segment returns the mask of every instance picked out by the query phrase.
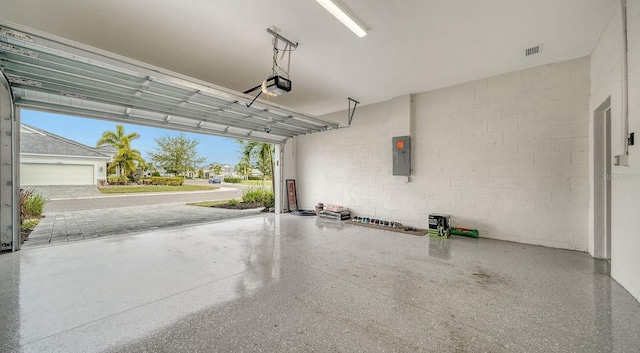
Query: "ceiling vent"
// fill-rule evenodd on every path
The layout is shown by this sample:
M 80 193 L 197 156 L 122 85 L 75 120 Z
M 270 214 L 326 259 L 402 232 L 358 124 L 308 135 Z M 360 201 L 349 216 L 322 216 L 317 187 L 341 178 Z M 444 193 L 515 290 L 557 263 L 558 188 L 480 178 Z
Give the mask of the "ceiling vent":
M 525 54 L 525 56 L 528 56 L 540 53 L 542 50 L 542 44 L 540 44 L 526 49 Z

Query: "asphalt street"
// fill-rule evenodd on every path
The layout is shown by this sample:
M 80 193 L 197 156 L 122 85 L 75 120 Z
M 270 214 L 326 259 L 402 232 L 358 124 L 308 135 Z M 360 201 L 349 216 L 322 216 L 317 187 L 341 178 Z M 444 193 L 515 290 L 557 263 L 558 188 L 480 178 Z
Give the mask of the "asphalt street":
M 48 213 L 102 209 L 124 207 L 156 205 L 170 203 L 186 203 L 204 201 L 227 200 L 233 198 L 240 198 L 242 194 L 242 189 L 252 186 L 224 183 L 220 189 L 209 191 L 182 192 L 172 193 L 144 193 L 113 195 L 104 195 L 72 198 L 60 199 L 53 198 L 48 201 L 43 212 Z
M 83 198 L 69 199 L 51 199 L 45 206 L 44 213 L 87 210 L 113 208 L 122 207 L 141 206 L 183 202 L 185 203 L 203 201 L 226 200 L 232 198 L 237 198 L 242 195 L 241 188 L 224 188 L 219 190 L 198 192 L 150 194 L 142 193 L 137 194 L 100 196 Z

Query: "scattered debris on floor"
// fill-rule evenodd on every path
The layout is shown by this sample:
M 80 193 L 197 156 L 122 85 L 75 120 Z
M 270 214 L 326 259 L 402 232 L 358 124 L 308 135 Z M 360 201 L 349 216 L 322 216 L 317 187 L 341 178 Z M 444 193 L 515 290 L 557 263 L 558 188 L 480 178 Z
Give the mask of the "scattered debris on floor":
M 337 212 L 330 211 L 324 210 L 320 212 L 318 216 L 322 218 L 325 218 L 339 220 L 347 220 L 351 218 L 351 214 L 349 210 Z
M 294 215 L 299 216 L 316 216 L 316 212 L 313 210 L 298 210 L 290 212 Z
M 338 205 L 328 205 L 326 206 L 322 203 L 318 203 L 313 210 L 298 210 L 291 213 L 299 216 L 311 216 L 316 215 L 320 218 L 324 218 L 334 220 L 348 220 L 350 224 L 354 224 L 361 225 L 373 228 L 382 229 L 422 236 L 428 234 L 432 237 L 447 239 L 451 234 L 475 238 L 479 238 L 479 231 L 475 229 L 460 227 L 451 227 L 450 222 L 451 216 L 448 214 L 442 214 L 434 213 L 429 215 L 429 226 L 427 230 L 418 228 L 411 226 L 404 226 L 401 222 L 383 220 L 367 217 L 354 216 L 352 219 L 350 210 L 344 206 Z
M 450 232 L 453 236 L 454 235 L 466 236 L 474 238 L 479 238 L 479 232 L 477 229 L 473 229 L 458 227 L 452 227 Z
M 355 217 L 350 220 L 348 224 L 353 224 L 362 226 L 384 230 L 420 236 L 425 236 L 428 232 L 428 230 L 412 227 L 404 226 L 398 222 L 393 222 L 367 218 L 368 217 Z

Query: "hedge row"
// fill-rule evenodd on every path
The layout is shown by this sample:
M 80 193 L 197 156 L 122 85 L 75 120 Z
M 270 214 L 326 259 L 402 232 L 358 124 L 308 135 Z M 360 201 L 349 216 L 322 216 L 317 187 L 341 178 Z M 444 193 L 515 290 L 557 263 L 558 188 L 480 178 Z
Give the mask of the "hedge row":
M 153 177 L 149 178 L 145 178 L 141 179 L 142 184 L 153 185 L 161 185 L 176 186 L 183 185 L 184 179 L 185 178 L 179 177 Z
M 233 177 L 224 177 L 224 182 L 231 183 L 241 183 L 242 179 L 241 178 Z

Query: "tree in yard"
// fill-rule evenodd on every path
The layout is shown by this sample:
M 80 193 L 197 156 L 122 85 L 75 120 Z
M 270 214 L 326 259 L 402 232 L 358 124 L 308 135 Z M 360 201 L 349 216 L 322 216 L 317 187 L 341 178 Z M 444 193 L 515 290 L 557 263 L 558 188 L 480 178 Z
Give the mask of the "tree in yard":
M 131 141 L 139 138 L 141 136 L 137 133 L 125 134 L 123 125 L 118 124 L 116 127 L 116 131 L 107 131 L 103 132 L 102 136 L 96 144 L 96 148 L 107 145 L 117 149 L 117 153 L 114 157 L 114 162 L 109 167 L 109 172 L 118 172 L 118 174 L 128 176 L 137 170 L 139 165 L 145 166 L 146 164 L 139 151 L 131 148 Z
M 155 165 L 162 167 L 166 172 L 184 175 L 189 171 L 194 170 L 206 160 L 206 158 L 197 156 L 197 146 L 200 142 L 196 139 L 191 140 L 181 133 L 178 137 L 172 137 L 169 135 L 155 139 L 154 140 L 157 144 L 153 151 L 147 153 Z
M 222 174 L 222 166 L 217 164 L 213 166 L 213 170 L 215 175 L 217 176 Z
M 251 169 L 250 162 L 244 158 L 240 158 L 242 159 L 237 163 L 235 167 L 235 171 L 238 175 L 242 175 L 244 179 L 246 179 L 248 174 L 249 173 Z
M 241 147 L 242 158 L 248 160 L 250 165 L 252 160 L 254 160 L 253 166 L 261 172 L 263 176 L 263 188 L 267 177 L 271 177 L 272 181 L 273 169 L 273 145 L 268 143 L 259 142 L 242 140 L 237 140 Z

